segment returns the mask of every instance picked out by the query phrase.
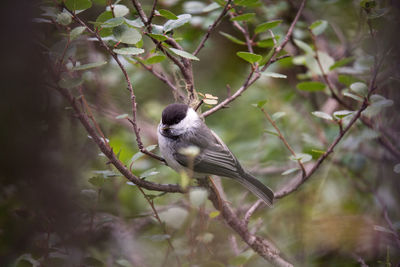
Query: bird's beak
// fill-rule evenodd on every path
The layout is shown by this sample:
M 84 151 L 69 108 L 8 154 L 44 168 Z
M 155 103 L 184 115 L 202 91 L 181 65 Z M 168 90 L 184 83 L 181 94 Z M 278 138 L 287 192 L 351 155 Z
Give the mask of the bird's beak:
M 168 126 L 163 125 L 161 128 L 163 131 L 168 130 L 171 128 Z

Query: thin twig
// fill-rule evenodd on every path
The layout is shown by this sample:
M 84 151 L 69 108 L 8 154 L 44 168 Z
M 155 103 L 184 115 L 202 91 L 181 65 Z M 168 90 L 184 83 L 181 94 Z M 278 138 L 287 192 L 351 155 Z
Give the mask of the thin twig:
M 293 156 L 294 157 L 296 158 L 297 156 L 295 152 L 291 147 L 279 129 L 274 121 L 262 106 L 260 109 L 264 114 L 267 119 L 278 133 L 278 136 L 290 152 Z M 301 161 L 301 159 L 297 159 L 297 161 L 302 171 L 304 177 L 306 176 L 306 172 L 303 164 Z
M 213 24 L 209 26 L 207 31 L 205 35 L 203 37 L 201 41 L 193 53 L 193 55 L 197 55 L 203 47 L 204 47 L 205 43 L 210 36 L 212 31 L 216 28 L 226 14 L 230 7 L 232 0 L 228 0 L 222 11 L 217 19 L 215 20 Z
M 244 222 L 247 226 L 250 220 L 250 218 L 257 209 L 264 203 L 263 200 L 259 199 L 249 208 L 249 209 L 246 213 L 244 217 Z

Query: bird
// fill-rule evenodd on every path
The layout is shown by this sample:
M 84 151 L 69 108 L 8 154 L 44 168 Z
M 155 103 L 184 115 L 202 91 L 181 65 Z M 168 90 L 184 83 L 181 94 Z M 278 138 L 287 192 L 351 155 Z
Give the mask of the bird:
M 233 179 L 238 182 L 254 194 L 263 200 L 268 206 L 272 206 L 274 198 L 273 191 L 244 169 L 238 160 L 221 139 L 208 127 L 194 109 L 185 104 L 179 103 L 174 103 L 169 105 L 163 110 L 160 122 L 157 131 L 158 141 L 160 152 L 165 160 L 167 165 L 179 173 L 184 171 L 197 179 L 204 178 L 210 175 L 215 175 Z

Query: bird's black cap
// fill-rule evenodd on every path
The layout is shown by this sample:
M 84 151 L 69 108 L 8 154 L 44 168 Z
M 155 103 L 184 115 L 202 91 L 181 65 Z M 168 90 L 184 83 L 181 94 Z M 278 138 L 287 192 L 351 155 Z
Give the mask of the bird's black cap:
M 173 125 L 178 123 L 183 119 L 185 118 L 187 111 L 189 107 L 185 104 L 176 103 L 168 105 L 163 111 L 162 114 L 162 123 L 165 125 Z

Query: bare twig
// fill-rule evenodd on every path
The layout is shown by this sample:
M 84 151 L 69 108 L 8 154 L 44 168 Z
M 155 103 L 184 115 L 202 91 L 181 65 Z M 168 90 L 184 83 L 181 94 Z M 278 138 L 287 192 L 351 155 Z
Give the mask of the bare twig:
M 261 109 L 267 119 L 278 133 L 278 136 L 290 152 L 296 159 L 297 156 L 296 154 L 289 144 L 279 129 L 274 121 L 262 106 L 260 109 Z M 302 164 L 301 159 L 298 159 L 297 161 L 302 171 L 303 175 L 304 178 L 306 174 L 306 172 L 303 163 Z
M 249 208 L 249 209 L 246 213 L 244 217 L 244 222 L 247 226 L 248 225 L 250 218 L 257 209 L 264 203 L 263 200 L 259 199 Z
M 204 46 L 205 43 L 210 36 L 212 31 L 216 28 L 226 14 L 230 7 L 232 0 L 228 0 L 221 13 L 217 19 L 215 20 L 213 24 L 209 26 L 207 31 L 205 35 L 203 37 L 201 41 L 193 53 L 193 55 L 195 55 L 196 56 Z

